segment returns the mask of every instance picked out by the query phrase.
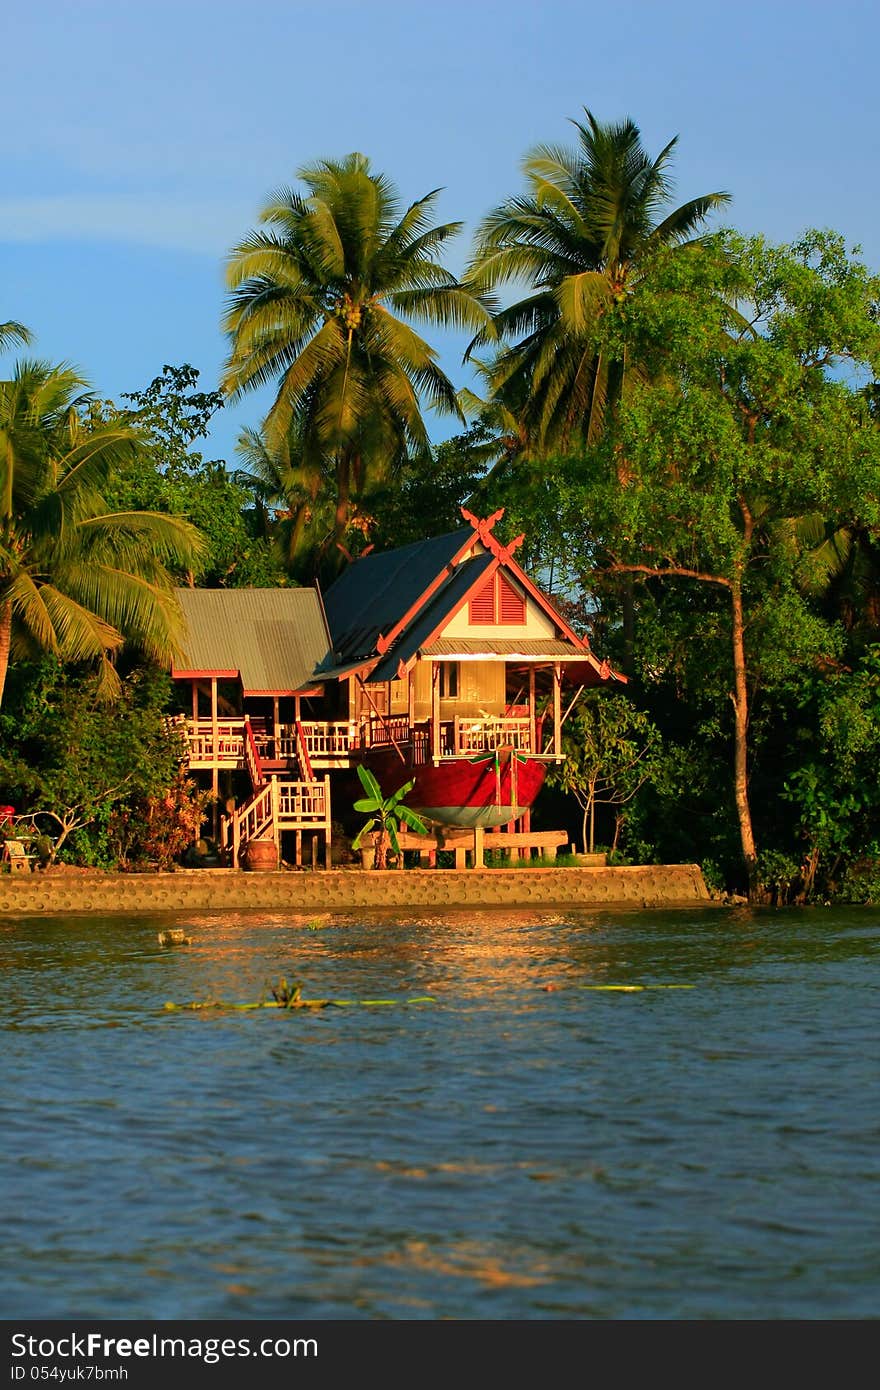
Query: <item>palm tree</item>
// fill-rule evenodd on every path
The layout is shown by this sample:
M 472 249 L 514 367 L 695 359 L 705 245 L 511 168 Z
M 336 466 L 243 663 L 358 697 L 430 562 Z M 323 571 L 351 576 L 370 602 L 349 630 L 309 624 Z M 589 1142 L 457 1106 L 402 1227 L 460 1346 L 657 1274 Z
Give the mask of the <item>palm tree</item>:
M 20 361 L 11 379 L 0 382 L 0 701 L 11 656 L 50 652 L 67 661 L 97 661 L 103 690 L 110 697 L 120 687 L 112 659 L 127 640 L 151 659 L 165 663 L 174 655 L 182 632 L 182 618 L 168 566 L 196 567 L 204 549 L 199 533 L 181 518 L 149 512 L 110 512 L 103 495 L 114 469 L 138 448 L 138 432 L 126 423 L 85 419 L 86 383 L 70 368 L 37 361 Z
M 488 368 L 492 396 L 520 415 L 528 452 L 539 453 L 597 441 L 605 427 L 607 411 L 622 395 L 626 363 L 596 349 L 596 322 L 636 287 L 654 253 L 663 247 L 688 247 L 711 211 L 730 201 L 727 192 L 709 193 L 667 212 L 672 187 L 668 169 L 677 136 L 652 160 L 645 151 L 638 127 L 629 119 L 617 124 L 602 124 L 585 108 L 585 122 L 573 121 L 579 137 L 577 150 L 539 145 L 523 162 L 529 191 L 507 200 L 483 219 L 469 276 L 474 288 L 485 291 L 512 280 L 530 285 L 529 295 L 495 314 L 491 331 L 504 342 Z M 467 352 L 491 340 L 485 329 L 477 334 Z
M 275 445 L 270 444 L 264 432 L 245 427 L 239 435 L 236 451 L 244 466 L 233 473 L 233 480 L 253 498 L 257 535 L 272 539 L 281 562 L 287 572 L 298 578 L 305 574 L 309 555 L 321 550 L 320 540 L 316 547 L 314 538 L 329 535 L 333 529 L 332 508 L 328 500 L 328 490 L 332 485 L 325 459 L 320 453 L 310 453 L 295 422 Z
M 307 194 L 282 187 L 259 214 L 262 225 L 231 251 L 228 272 L 230 299 L 224 325 L 232 345 L 222 385 L 232 399 L 266 383 L 278 383 L 277 395 L 263 425 L 267 446 L 276 451 L 293 429 L 313 469 L 322 472 L 322 490 L 326 492 L 328 474 L 334 499 L 334 539 L 342 541 L 357 498 L 363 495 L 379 468 L 412 456 L 427 457 L 430 447 L 421 404 L 461 415 L 452 384 L 437 365 L 437 354 L 406 320 L 415 318 L 440 327 L 478 328 L 491 336 L 491 317 L 485 304 L 438 262 L 438 253 L 460 228 L 460 223 L 432 224 L 437 189 L 402 212 L 396 192 L 385 176 L 373 173 L 365 156 L 353 153 L 340 161 L 323 161 L 299 171 Z
M 4 351 L 12 345 L 29 345 L 32 339 L 30 331 L 22 324 L 16 321 L 8 321 L 0 324 L 0 351 Z

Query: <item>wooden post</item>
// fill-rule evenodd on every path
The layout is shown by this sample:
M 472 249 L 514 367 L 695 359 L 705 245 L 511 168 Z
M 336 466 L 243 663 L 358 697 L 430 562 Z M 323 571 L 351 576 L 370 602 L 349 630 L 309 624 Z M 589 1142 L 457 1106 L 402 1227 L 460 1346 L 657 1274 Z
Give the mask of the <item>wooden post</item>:
M 194 722 L 198 722 L 199 710 L 199 704 L 198 685 L 197 681 L 193 680 L 192 685 L 192 718 Z
M 331 851 L 332 839 L 330 780 L 329 775 L 325 775 L 324 780 L 325 812 L 325 868 L 330 869 L 332 865 L 332 855 Z
M 219 808 L 218 804 L 219 792 L 218 746 L 219 739 L 218 726 L 218 681 L 216 676 L 211 677 L 211 710 L 212 732 L 212 837 L 216 843 L 218 835 L 219 821 Z
M 560 756 L 562 751 L 561 736 L 561 665 L 557 661 L 554 665 L 553 674 L 553 715 L 554 721 L 553 750 L 555 755 Z
M 534 754 L 543 751 L 537 747 L 536 716 L 536 675 L 534 666 L 530 666 L 529 671 L 529 736 L 530 752 Z
M 440 762 L 440 732 L 439 709 L 439 664 L 432 660 L 431 665 L 431 713 L 432 735 L 432 755 L 434 763 Z
M 280 824 L 281 820 L 280 793 L 280 786 L 277 776 L 271 776 L 272 826 L 273 838 L 277 846 L 279 867 L 281 860 L 281 835 Z
M 279 698 L 276 694 L 273 698 L 273 741 L 272 745 L 273 751 L 273 759 L 278 760 L 280 757 L 279 734 L 280 715 L 279 712 Z
M 474 828 L 474 869 L 480 869 L 484 868 L 484 829 L 481 825 Z
M 240 825 L 236 810 L 232 811 L 232 866 L 235 870 L 239 868 L 240 837 Z

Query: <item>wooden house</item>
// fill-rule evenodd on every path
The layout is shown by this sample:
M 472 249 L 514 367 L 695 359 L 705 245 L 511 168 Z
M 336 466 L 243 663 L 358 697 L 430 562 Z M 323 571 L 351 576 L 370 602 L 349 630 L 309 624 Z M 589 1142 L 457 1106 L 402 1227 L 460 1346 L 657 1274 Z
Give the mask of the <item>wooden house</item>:
M 229 833 L 233 859 L 256 830 L 251 802 L 260 802 L 264 830 L 273 795 L 279 805 L 304 804 L 325 787 L 323 811 L 329 845 L 329 773 L 369 764 L 387 795 L 408 780 L 415 782 L 407 802 L 435 823 L 461 827 L 487 827 L 526 822 L 550 763 L 561 760 L 563 719 L 584 687 L 624 680 L 597 657 L 513 558 L 522 538 L 504 546 L 493 533 L 500 514 L 481 520 L 464 511 L 466 526 L 457 532 L 352 561 L 322 600 L 318 590 L 180 591 L 190 633 L 185 660 L 173 668 L 174 679 L 191 683 L 190 767 L 211 770 L 216 790 L 222 769 L 248 773 L 250 794 L 232 813 Z

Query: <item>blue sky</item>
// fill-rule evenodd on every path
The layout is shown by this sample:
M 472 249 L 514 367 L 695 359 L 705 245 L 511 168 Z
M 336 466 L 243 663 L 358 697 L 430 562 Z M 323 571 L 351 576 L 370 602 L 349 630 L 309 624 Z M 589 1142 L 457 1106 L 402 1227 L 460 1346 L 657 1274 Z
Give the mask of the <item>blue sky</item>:
M 419 3 L 265 0 L 250 8 L 222 0 L 155 0 L 137 6 L 118 0 L 44 0 L 4 14 L 3 180 L 0 189 L 0 319 L 18 317 L 34 329 L 39 356 L 74 362 L 107 398 L 144 386 L 166 363 L 190 362 L 202 372 L 201 387 L 215 386 L 225 349 L 220 330 L 224 254 L 253 224 L 266 195 L 308 162 L 361 150 L 394 181 L 407 202 L 440 185 L 440 216 L 466 225 L 448 261 L 457 271 L 466 259 L 469 234 L 485 211 L 521 186 L 520 160 L 536 142 L 569 142 L 572 119 L 587 105 L 601 121 L 632 116 L 652 154 L 678 133 L 676 169 L 678 201 L 721 188 L 734 194 L 725 221 L 776 240 L 794 239 L 808 226 L 834 227 L 880 269 L 877 158 L 880 100 L 876 68 L 880 15 L 876 0 L 767 0 L 736 3 L 563 0 L 448 0 L 443 8 Z M 269 400 L 264 392 L 218 414 L 205 452 L 231 460 L 240 426 L 257 423 Z M 443 366 L 457 384 L 467 383 L 458 337 L 433 335 Z M 431 433 L 443 439 L 455 426 L 435 417 Z

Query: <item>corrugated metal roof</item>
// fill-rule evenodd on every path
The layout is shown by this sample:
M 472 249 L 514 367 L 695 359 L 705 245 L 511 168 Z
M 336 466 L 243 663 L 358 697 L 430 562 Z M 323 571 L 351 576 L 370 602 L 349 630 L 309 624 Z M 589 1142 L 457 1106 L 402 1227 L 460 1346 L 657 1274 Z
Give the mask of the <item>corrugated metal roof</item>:
M 451 615 L 454 610 L 472 588 L 479 583 L 482 577 L 494 562 L 494 557 L 487 551 L 479 555 L 461 562 L 423 609 L 418 612 L 389 650 L 387 654 L 371 674 L 370 680 L 378 682 L 395 678 L 400 662 L 408 663 L 422 645 Z
M 475 534 L 469 527 L 455 532 L 415 543 L 390 551 L 370 554 L 356 560 L 348 566 L 325 594 L 324 599 L 336 660 L 346 662 L 375 654 L 375 643 L 381 632 L 389 632 L 465 544 Z
M 187 628 L 183 655 L 173 668 L 174 676 L 185 676 L 188 672 L 239 671 L 245 694 L 258 692 L 289 693 L 312 686 L 314 669 L 325 660 L 328 650 L 328 636 L 318 594 L 312 587 L 267 589 L 177 589 Z
M 495 656 L 515 664 L 520 658 L 529 665 L 539 660 L 560 662 L 564 678 L 575 684 L 590 686 L 618 681 L 625 684 L 626 677 L 615 671 L 605 662 L 601 662 L 590 652 L 578 651 L 569 641 L 558 639 L 508 639 L 488 638 L 477 641 L 469 639 L 439 639 L 422 649 L 424 656 L 446 658 L 483 658 Z
M 568 641 L 555 639 L 488 638 L 476 639 L 440 639 L 423 648 L 424 655 L 434 656 L 476 656 L 490 654 L 509 656 L 521 655 L 532 658 L 545 656 L 552 659 L 564 658 L 568 660 L 584 659 L 593 660 L 588 654 L 580 652 Z

